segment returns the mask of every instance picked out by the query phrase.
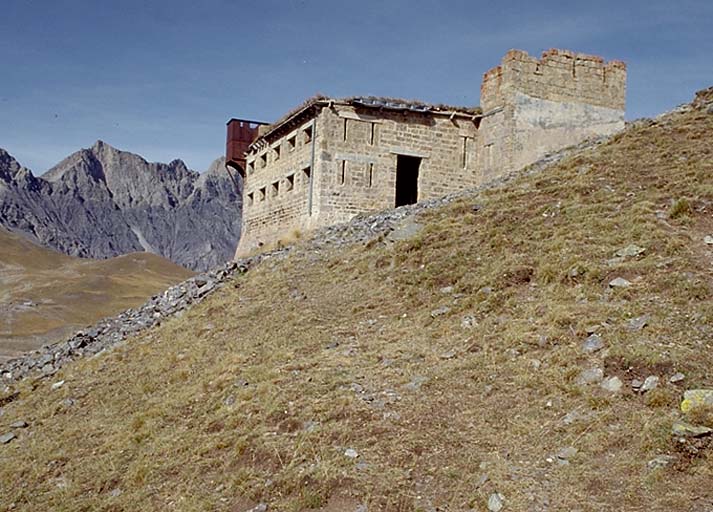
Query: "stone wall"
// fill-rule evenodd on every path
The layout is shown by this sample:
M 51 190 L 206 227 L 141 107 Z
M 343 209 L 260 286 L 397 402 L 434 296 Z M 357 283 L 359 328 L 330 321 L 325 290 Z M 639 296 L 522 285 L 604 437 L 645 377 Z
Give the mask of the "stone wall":
M 451 119 L 447 116 L 407 111 L 381 111 L 376 115 L 367 109 L 336 105 L 322 110 L 318 123 L 324 139 L 319 146 L 318 189 L 316 214 L 320 217 L 318 225 L 322 226 L 348 220 L 356 214 L 394 207 L 396 179 L 397 155 L 421 157 L 418 185 L 418 201 L 441 196 L 453 191 L 474 186 L 477 182 L 475 155 L 477 128 L 473 119 L 462 117 Z
M 408 111 L 380 111 L 377 116 L 372 109 L 340 104 L 320 108 L 314 119 L 248 155 L 244 184 L 243 235 L 235 256 L 242 256 L 257 248 L 293 238 L 297 233 L 349 220 L 357 214 L 394 207 L 397 155 L 416 156 L 422 158 L 419 170 L 418 199 L 422 200 L 441 196 L 453 191 L 472 187 L 480 182 L 476 166 L 477 120 L 470 116 L 455 117 Z M 305 129 L 313 129 L 312 141 L 304 142 Z M 314 163 L 311 156 L 313 142 L 315 146 Z M 288 180 L 294 175 L 293 184 Z M 309 168 L 309 178 L 305 172 Z
M 579 142 L 583 139 L 611 134 L 623 129 L 626 86 L 626 65 L 619 61 L 605 62 L 599 57 L 562 50 L 548 50 L 539 60 L 520 50 L 510 50 L 502 60 L 502 64 L 485 73 L 481 87 L 481 104 L 486 115 L 482 121 L 481 131 L 484 135 L 482 152 L 492 164 L 483 163 L 484 176 L 488 177 L 510 172 L 528 164 L 548 153 Z
M 315 140 L 312 135 L 314 121 L 309 120 L 272 144 L 266 144 L 247 155 L 245 176 L 243 186 L 242 236 L 235 254 L 242 255 L 303 228 L 309 215 L 309 203 L 310 177 L 312 173 L 312 144 L 319 141 L 319 133 Z

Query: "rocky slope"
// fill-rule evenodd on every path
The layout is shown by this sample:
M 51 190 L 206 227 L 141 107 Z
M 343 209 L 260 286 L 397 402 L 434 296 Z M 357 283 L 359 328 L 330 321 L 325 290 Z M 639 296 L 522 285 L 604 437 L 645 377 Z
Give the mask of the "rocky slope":
M 99 140 L 93 147 L 75 152 L 39 178 L 16 162 L 7 152 L 0 150 L 0 224 L 11 230 L 26 232 L 42 244 L 73 256 L 97 258 L 105 258 L 136 251 L 153 252 L 194 270 L 205 270 L 231 259 L 240 233 L 241 197 L 223 167 L 223 159 L 217 159 L 205 173 L 200 174 L 191 170 L 179 159 L 168 164 L 148 162 L 138 155 L 118 150 Z

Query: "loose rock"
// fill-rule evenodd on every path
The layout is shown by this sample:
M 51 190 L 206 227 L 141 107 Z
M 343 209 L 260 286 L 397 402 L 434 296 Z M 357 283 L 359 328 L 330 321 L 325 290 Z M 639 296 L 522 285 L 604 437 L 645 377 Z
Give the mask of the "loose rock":
M 600 386 L 604 389 L 612 393 L 619 393 L 623 386 L 622 382 L 618 377 L 614 376 L 603 380 Z
M 358 457 L 359 456 L 357 451 L 351 448 L 350 448 L 346 450 L 345 450 L 344 454 L 346 457 L 354 459 Z
M 648 376 L 643 383 L 640 389 L 641 392 L 644 393 L 650 391 L 654 389 L 658 386 L 659 380 L 660 380 L 658 376 Z
M 704 437 L 713 434 L 713 429 L 709 428 L 709 427 L 692 425 L 686 422 L 680 421 L 675 421 L 672 426 L 672 435 L 679 437 Z
M 438 308 L 431 311 L 431 317 L 435 318 L 446 314 L 451 311 L 450 307 L 446 306 L 443 306 Z
M 412 391 L 417 391 L 421 389 L 422 385 L 428 382 L 429 378 L 422 376 L 415 376 L 405 387 Z
M 2 435 L 0 435 L 0 444 L 7 444 L 16 438 L 15 434 L 11 432 Z
M 581 371 L 577 379 L 577 383 L 581 385 L 585 385 L 597 383 L 601 382 L 603 378 L 604 374 L 603 370 L 599 368 L 591 368 Z
M 562 449 L 557 453 L 557 458 L 561 460 L 569 460 L 576 456 L 577 452 L 579 451 L 575 448 L 570 446 Z
M 477 323 L 475 317 L 471 315 L 468 315 L 464 316 L 461 322 L 461 327 L 465 329 L 470 329 L 474 327 Z
M 627 287 L 631 286 L 631 282 L 623 278 L 619 277 L 616 278 L 609 282 L 609 287 L 614 288 L 620 288 Z
M 648 325 L 649 320 L 649 316 L 643 316 L 634 318 L 629 321 L 627 326 L 629 330 L 636 331 L 641 330 Z
M 585 340 L 582 346 L 583 351 L 587 353 L 593 353 L 598 351 L 605 347 L 602 337 L 596 334 L 592 334 Z
M 16 429 L 29 427 L 28 426 L 28 423 L 24 421 L 20 420 L 15 422 L 10 425 L 10 428 Z
M 648 461 L 647 466 L 650 469 L 657 469 L 661 468 L 666 467 L 676 462 L 677 458 L 676 456 L 668 455 L 660 455 L 655 458 Z
M 488 510 L 491 512 L 498 512 L 502 510 L 504 506 L 504 497 L 499 493 L 494 493 L 489 496 L 488 502 Z
M 695 389 L 691 390 L 684 391 L 684 399 L 680 405 L 681 411 L 687 414 L 703 407 L 713 407 L 713 389 Z
M 681 373 L 682 372 L 678 372 L 676 373 L 670 377 L 669 382 L 674 384 L 680 382 L 682 382 L 685 378 L 685 374 Z
M 622 257 L 635 257 L 645 252 L 645 248 L 640 247 L 634 244 L 630 245 L 617 251 L 615 256 Z

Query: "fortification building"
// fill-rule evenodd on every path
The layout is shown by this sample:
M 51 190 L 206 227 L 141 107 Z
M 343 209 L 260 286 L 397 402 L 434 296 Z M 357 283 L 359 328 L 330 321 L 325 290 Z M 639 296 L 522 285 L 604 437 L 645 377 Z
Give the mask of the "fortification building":
M 385 98 L 312 98 L 271 126 L 232 119 L 228 124 L 227 165 L 237 170 L 243 177 L 242 236 L 235 255 L 243 255 L 259 247 L 293 237 L 295 233 L 349 220 L 357 214 L 409 204 L 478 185 L 525 166 L 547 154 L 590 137 L 612 134 L 624 127 L 626 64 L 616 61 L 605 63 L 601 58 L 562 50 L 548 50 L 539 60 L 515 49 L 506 54 L 499 66 L 485 73 L 481 87 L 481 108 L 435 105 Z

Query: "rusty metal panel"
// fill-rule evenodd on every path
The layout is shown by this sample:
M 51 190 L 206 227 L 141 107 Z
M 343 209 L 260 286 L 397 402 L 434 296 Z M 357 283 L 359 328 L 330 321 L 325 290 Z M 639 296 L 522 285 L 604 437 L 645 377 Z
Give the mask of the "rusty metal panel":
M 246 163 L 245 154 L 252 143 L 258 137 L 259 131 L 259 127 L 266 124 L 259 122 L 241 119 L 231 119 L 227 124 L 226 153 L 226 165 L 237 168 L 240 173 L 244 175 L 245 163 Z

